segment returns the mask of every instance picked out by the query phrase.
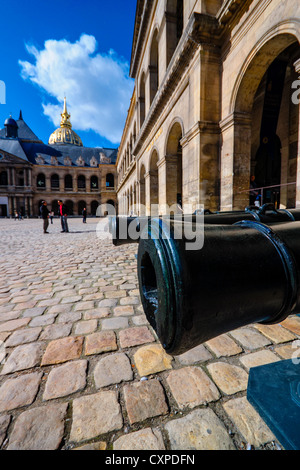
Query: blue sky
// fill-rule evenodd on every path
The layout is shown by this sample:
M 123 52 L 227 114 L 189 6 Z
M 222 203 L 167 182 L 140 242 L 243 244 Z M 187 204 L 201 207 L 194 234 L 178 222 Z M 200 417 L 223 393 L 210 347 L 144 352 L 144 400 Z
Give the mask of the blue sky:
M 18 0 L 6 3 L 0 29 L 1 63 L 0 79 L 6 83 L 6 104 L 0 104 L 0 128 L 10 113 L 17 120 L 21 108 L 24 120 L 46 144 L 50 135 L 59 124 L 63 98 L 66 94 L 73 129 L 81 136 L 84 146 L 117 147 L 121 136 L 122 125 L 124 125 L 134 82 L 128 77 L 135 16 L 136 0 L 116 0 L 112 2 L 97 0 L 53 0 L 49 2 L 38 0 Z

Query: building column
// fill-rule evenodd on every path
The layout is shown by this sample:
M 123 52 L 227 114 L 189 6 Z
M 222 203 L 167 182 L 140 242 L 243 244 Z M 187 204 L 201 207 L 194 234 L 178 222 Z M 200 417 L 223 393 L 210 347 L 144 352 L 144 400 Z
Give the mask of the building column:
M 219 196 L 219 169 L 220 129 L 218 123 L 203 121 L 198 121 L 186 134 L 181 141 L 182 151 L 182 199 L 184 212 L 191 213 L 198 209 L 208 209 L 212 211 L 219 210 L 220 203 Z
M 11 197 L 8 198 L 9 208 L 9 216 L 15 217 L 14 216 L 14 211 L 13 202 L 13 198 Z
M 136 209 L 137 215 L 140 215 L 140 186 L 139 181 L 136 181 Z
M 12 168 L 12 186 L 16 186 L 16 175 L 15 168 Z
M 145 190 L 146 208 L 146 215 L 149 216 L 151 215 L 151 194 L 150 190 L 151 178 L 150 172 L 149 172 L 145 174 Z
M 31 168 L 28 170 L 29 172 L 28 176 L 29 180 L 29 185 L 31 188 L 32 184 L 32 169 Z
M 30 217 L 34 214 L 32 214 L 31 202 L 31 198 L 29 197 L 27 197 L 27 216 Z
M 299 98 L 298 99 L 298 113 L 299 117 L 298 130 L 298 148 L 297 163 L 296 184 L 296 208 L 300 208 L 300 111 Z M 295 69 L 298 74 L 300 74 L 300 59 L 294 63 L 294 65 Z M 299 93 L 298 96 L 299 97 Z
M 165 157 L 159 161 L 158 164 L 158 175 L 159 197 L 159 214 L 161 215 L 166 214 L 167 206 L 166 182 L 166 159 Z
M 45 178 L 46 190 L 46 191 L 50 191 L 51 189 L 51 177 L 47 175 Z
M 13 180 L 12 173 L 12 169 L 10 166 L 8 169 L 8 184 L 9 186 L 13 186 Z
M 73 179 L 73 192 L 77 193 L 78 191 L 78 184 L 77 175 L 75 174 L 72 175 Z M 101 184 L 100 189 L 103 189 Z M 103 181 L 102 182 L 103 184 Z
M 221 210 L 244 210 L 249 204 L 250 172 L 251 172 L 251 116 L 245 113 L 233 113 L 221 122 L 222 139 L 223 145 L 221 152 Z
M 31 196 L 29 199 L 29 204 L 30 216 L 32 217 L 34 215 L 33 212 L 33 199 Z

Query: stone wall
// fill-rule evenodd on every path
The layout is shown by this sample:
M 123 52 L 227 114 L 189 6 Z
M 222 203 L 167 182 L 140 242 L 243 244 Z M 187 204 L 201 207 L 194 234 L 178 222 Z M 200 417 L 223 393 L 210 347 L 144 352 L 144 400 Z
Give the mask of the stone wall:
M 136 83 L 118 157 L 118 196 L 121 213 L 130 214 L 133 201 L 137 206 L 134 212 L 151 214 L 151 204 L 158 204 L 160 213 L 165 213 L 167 204 L 181 201 L 183 209 L 189 212 L 199 207 L 215 210 L 244 209 L 249 203 L 250 176 L 255 167 L 255 156 L 260 137 L 262 112 L 265 98 L 264 78 L 272 62 L 285 52 L 288 67 L 283 94 L 277 133 L 283 142 L 282 153 L 281 186 L 280 201 L 281 207 L 295 207 L 299 198 L 296 183 L 299 155 L 298 146 L 299 106 L 291 103 L 291 83 L 298 76 L 294 64 L 299 59 L 300 21 L 300 5 L 296 2 L 276 0 L 233 0 L 229 2 L 203 0 L 198 2 L 184 1 L 183 26 L 180 37 L 175 40 L 174 33 L 176 26 L 178 31 L 178 6 L 176 1 L 152 2 L 152 10 L 146 10 L 142 21 L 136 24 L 140 39 L 134 41 L 131 68 L 131 73 Z M 288 120 L 288 129 L 282 130 Z M 153 165 L 154 158 L 158 161 Z

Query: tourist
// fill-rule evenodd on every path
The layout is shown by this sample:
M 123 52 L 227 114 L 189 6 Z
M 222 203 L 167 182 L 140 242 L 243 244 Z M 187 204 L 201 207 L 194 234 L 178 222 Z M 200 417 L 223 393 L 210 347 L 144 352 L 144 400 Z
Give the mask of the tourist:
M 50 212 L 48 208 L 47 207 L 47 203 L 48 202 L 44 201 L 42 206 L 41 209 L 41 214 L 43 221 L 43 226 L 44 234 L 48 234 L 49 232 L 47 231 L 49 224 L 49 214 Z
M 86 223 L 87 215 L 87 211 L 85 207 L 82 212 L 83 218 L 83 223 Z
M 59 207 L 59 215 L 61 219 L 61 223 L 62 229 L 61 233 L 67 233 L 69 232 L 68 223 L 68 214 L 69 214 L 67 206 L 63 203 L 64 202 L 60 200 L 58 201 Z

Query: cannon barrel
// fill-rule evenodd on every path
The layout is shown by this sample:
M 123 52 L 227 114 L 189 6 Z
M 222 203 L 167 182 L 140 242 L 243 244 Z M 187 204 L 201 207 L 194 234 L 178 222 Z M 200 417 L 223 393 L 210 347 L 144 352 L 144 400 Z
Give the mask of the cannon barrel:
M 141 234 L 145 226 L 147 226 L 152 217 L 148 216 L 138 216 L 134 217 L 120 216 L 112 216 L 109 220 L 109 231 L 112 235 L 113 240 L 113 244 L 116 246 L 127 244 L 139 243 Z M 181 221 L 184 217 L 191 221 L 196 222 L 197 218 L 196 214 L 191 215 L 171 215 L 161 216 L 161 218 Z M 253 218 L 250 216 L 251 220 Z
M 242 211 L 233 211 L 212 213 L 209 211 L 204 211 L 203 215 L 205 224 L 231 225 L 242 220 L 256 220 L 267 224 L 291 221 L 300 220 L 300 210 L 295 210 L 291 211 L 285 210 L 279 210 L 278 212 L 272 204 L 267 204 L 260 208 L 249 207 Z M 141 232 L 148 223 L 151 217 L 147 216 L 130 217 L 122 216 L 109 217 L 109 230 L 112 235 L 114 246 L 135 243 L 139 243 Z M 161 216 L 162 218 L 174 220 L 182 220 L 184 217 L 193 222 L 197 222 L 197 215 L 180 215 L 169 215 Z
M 290 222 L 277 224 L 271 227 L 256 221 L 242 221 L 233 226 L 204 225 L 204 247 L 197 251 L 186 251 L 186 238 L 178 239 L 174 236 L 179 222 L 170 220 L 168 228 L 165 220 L 153 219 L 145 229 L 139 244 L 138 257 L 138 274 L 140 294 L 145 314 L 149 322 L 156 332 L 160 341 L 167 353 L 175 355 L 181 354 L 215 337 L 240 327 L 255 323 L 273 324 L 281 322 L 294 312 L 300 309 L 299 269 L 300 263 L 300 222 Z

